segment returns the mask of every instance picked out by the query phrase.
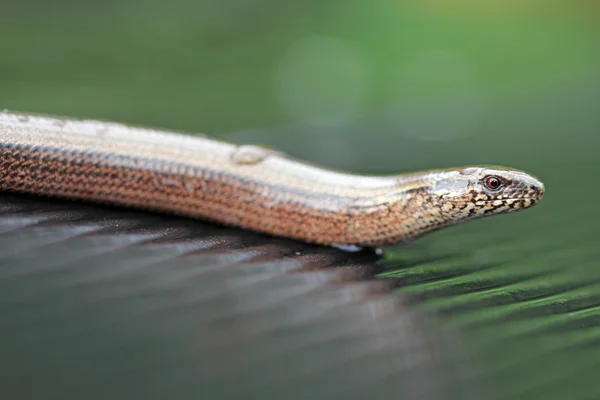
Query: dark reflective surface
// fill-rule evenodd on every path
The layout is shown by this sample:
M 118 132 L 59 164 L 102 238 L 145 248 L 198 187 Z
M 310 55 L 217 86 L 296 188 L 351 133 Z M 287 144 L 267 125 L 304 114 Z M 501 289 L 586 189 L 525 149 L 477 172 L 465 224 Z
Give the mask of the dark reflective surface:
M 435 317 L 414 310 L 409 296 L 390 292 L 390 282 L 370 279 L 382 269 L 376 255 L 341 252 L 193 222 L 81 205 L 4 195 L 0 200 L 0 301 L 2 305 L 0 361 L 4 397 L 24 399 L 68 395 L 89 398 L 186 398 L 265 398 L 277 393 L 280 398 L 365 398 L 369 397 L 448 398 L 464 393 L 473 396 L 475 389 L 453 388 L 454 367 L 462 345 L 451 331 L 438 328 Z M 468 359 L 457 372 L 465 372 L 470 364 Z

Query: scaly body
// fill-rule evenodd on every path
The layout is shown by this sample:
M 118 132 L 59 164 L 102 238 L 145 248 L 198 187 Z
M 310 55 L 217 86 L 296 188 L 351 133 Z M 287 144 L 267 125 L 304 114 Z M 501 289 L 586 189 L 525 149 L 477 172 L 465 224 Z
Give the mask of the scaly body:
M 281 153 L 255 146 L 239 146 L 200 136 L 192 136 L 96 121 L 81 121 L 0 111 L 0 190 L 79 199 L 165 212 L 202 219 L 313 243 L 364 246 L 383 246 L 411 239 L 446 226 L 482 216 L 524 209 L 536 204 L 544 194 L 544 186 L 538 179 L 521 171 L 503 168 L 470 167 L 387 176 L 365 176 L 333 171 L 292 159 Z

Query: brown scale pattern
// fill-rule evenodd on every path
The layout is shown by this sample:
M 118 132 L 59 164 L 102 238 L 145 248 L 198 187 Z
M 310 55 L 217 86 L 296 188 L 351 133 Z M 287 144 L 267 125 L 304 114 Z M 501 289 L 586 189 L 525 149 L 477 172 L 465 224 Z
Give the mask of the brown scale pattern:
M 338 212 L 306 207 L 301 195 L 292 199 L 270 192 L 259 184 L 231 179 L 214 172 L 190 169 L 183 175 L 157 172 L 149 169 L 130 169 L 110 166 L 110 158 L 73 152 L 62 153 L 46 149 L 42 151 L 10 146 L 0 148 L 0 189 L 20 192 L 87 200 L 103 203 L 116 204 L 204 219 L 239 227 L 246 227 L 266 233 L 318 243 L 329 244 L 333 243 L 348 244 L 377 245 L 389 240 L 390 232 L 396 228 L 393 220 L 389 218 L 390 211 L 387 206 L 360 208 Z

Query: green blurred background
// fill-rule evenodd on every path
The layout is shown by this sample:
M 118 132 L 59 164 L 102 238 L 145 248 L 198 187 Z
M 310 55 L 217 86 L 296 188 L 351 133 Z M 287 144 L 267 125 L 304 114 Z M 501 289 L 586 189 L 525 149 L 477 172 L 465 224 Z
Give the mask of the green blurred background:
M 474 164 L 499 164 L 527 170 L 545 181 L 547 192 L 543 203 L 527 212 L 478 221 L 440 232 L 413 244 L 387 250 L 385 277 L 400 277 L 406 284 L 397 290 L 419 295 L 421 308 L 437 312 L 478 350 L 484 367 L 470 379 L 490 379 L 499 398 L 598 398 L 600 392 L 596 368 L 600 363 L 600 257 L 597 208 L 600 137 L 600 5 L 592 0 L 509 0 L 501 2 L 466 0 L 277 1 L 273 0 L 131 0 L 127 1 L 3 0 L 0 15 L 0 107 L 21 111 L 98 118 L 213 135 L 232 141 L 268 144 L 304 159 L 357 172 L 386 173 Z M 413 261 L 427 258 L 433 261 L 424 264 Z

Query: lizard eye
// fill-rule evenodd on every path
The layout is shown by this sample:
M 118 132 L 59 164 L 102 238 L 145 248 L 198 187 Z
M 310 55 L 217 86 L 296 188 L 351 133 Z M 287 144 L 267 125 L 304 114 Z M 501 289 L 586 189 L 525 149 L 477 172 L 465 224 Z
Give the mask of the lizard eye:
M 484 183 L 485 185 L 489 190 L 496 191 L 501 188 L 502 184 L 502 182 L 500 178 L 496 176 L 489 176 L 484 179 Z

